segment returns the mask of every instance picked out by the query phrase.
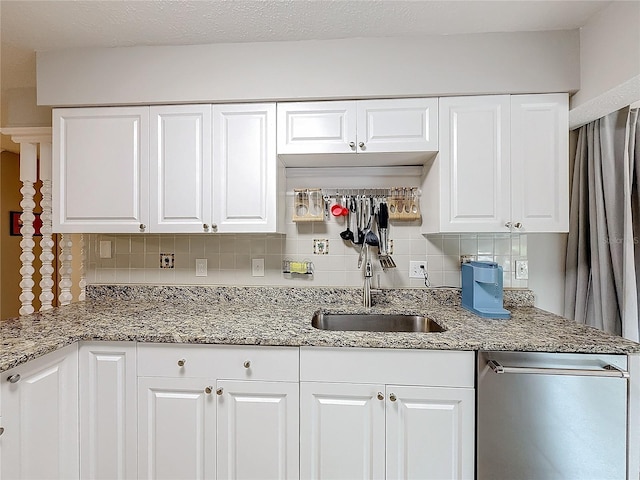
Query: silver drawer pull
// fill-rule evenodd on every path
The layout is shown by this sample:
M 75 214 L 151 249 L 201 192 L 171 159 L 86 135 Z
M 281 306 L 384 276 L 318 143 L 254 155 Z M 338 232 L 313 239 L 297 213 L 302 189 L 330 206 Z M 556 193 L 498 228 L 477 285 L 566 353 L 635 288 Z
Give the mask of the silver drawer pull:
M 185 363 L 186 363 L 186 359 L 179 359 L 177 363 L 179 367 L 184 367 Z
M 3 428 L 5 427 L 0 427 L 0 436 L 3 434 L 5 429 Z
M 379 400 L 383 400 L 384 398 L 384 394 L 381 392 L 379 392 L 377 393 L 377 397 Z
M 251 366 L 251 362 L 249 360 L 245 360 L 243 364 L 244 368 L 249 369 Z
M 15 374 L 10 376 L 6 379 L 11 383 L 14 384 L 18 382 L 21 378 L 20 374 Z
M 395 402 L 397 399 L 396 395 L 393 393 L 391 393 L 389 397 L 392 402 Z
M 609 377 L 622 378 L 629 378 L 630 376 L 628 372 L 614 365 L 606 365 L 599 369 L 580 369 L 558 368 L 532 367 L 521 367 L 503 366 L 498 362 L 494 360 L 488 360 L 487 365 L 494 373 L 501 374 L 507 373 L 520 374 L 535 374 L 558 375 L 581 376 Z
M 207 386 L 204 391 L 205 391 L 205 393 L 209 395 L 210 394 L 212 393 L 213 389 L 213 387 L 211 386 Z
M 216 394 L 219 396 L 223 395 L 224 391 L 222 387 L 220 387 L 216 389 Z

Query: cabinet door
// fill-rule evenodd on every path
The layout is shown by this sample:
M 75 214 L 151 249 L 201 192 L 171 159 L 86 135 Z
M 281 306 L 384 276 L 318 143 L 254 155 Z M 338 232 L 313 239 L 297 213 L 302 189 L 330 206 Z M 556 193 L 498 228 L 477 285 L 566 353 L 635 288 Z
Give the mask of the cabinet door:
M 567 94 L 549 94 L 547 95 L 520 95 L 511 97 L 511 166 L 512 222 L 521 224 L 520 232 L 569 232 L 569 207 L 568 98 Z
M 355 101 L 324 101 L 322 102 L 310 102 L 278 103 L 278 154 L 309 154 L 332 153 L 350 153 L 356 151 L 356 121 L 357 111 Z
M 385 416 L 384 385 L 315 383 L 301 382 L 300 387 L 300 451 L 301 479 L 383 479 L 385 475 Z
M 217 385 L 219 393 L 222 388 L 221 394 L 217 396 L 218 407 L 217 416 L 217 479 L 283 479 L 299 479 L 299 396 L 298 383 L 218 380 Z
M 103 108 L 86 108 L 54 109 L 53 116 L 53 232 L 88 233 L 130 233 L 143 231 L 140 226 L 148 224 L 149 107 L 107 107 Z
M 215 392 L 215 383 L 207 379 L 191 378 L 173 378 L 139 377 L 138 385 L 138 477 L 142 479 L 211 479 L 215 478 Z M 211 393 L 204 392 L 207 386 L 211 387 Z
M 275 147 L 275 104 L 244 104 L 240 105 L 213 105 L 214 123 L 214 220 L 218 232 L 278 232 L 277 214 L 278 210 L 278 186 L 279 176 L 284 172 L 279 168 Z
M 77 345 L 74 344 L 5 372 L 1 375 L 1 391 L 3 406 L 3 425 L 5 430 L 1 438 L 2 446 L 2 471 L 0 476 L 5 479 L 27 479 L 36 478 L 59 479 L 79 479 L 78 446 L 78 360 Z
M 438 98 L 433 98 L 415 99 L 375 100 L 357 102 L 357 153 L 378 152 L 405 152 L 438 151 Z
M 470 388 L 454 388 L 387 386 L 386 439 L 386 479 L 400 479 L 417 478 L 425 480 L 454 479 L 474 479 L 475 397 L 474 390 Z
M 137 413 L 136 390 L 136 347 L 134 342 L 113 343 L 109 342 L 82 343 L 79 348 L 80 420 L 80 478 L 133 479 L 137 477 L 137 463 L 136 424 Z
M 153 232 L 198 233 L 209 230 L 203 225 L 211 223 L 212 188 L 211 157 L 212 144 L 211 105 L 151 106 L 150 157 L 150 225 Z
M 494 232 L 509 231 L 505 225 L 510 219 L 510 98 L 506 96 L 497 96 L 441 98 L 439 102 L 440 130 L 440 182 L 441 194 L 440 219 L 442 232 Z

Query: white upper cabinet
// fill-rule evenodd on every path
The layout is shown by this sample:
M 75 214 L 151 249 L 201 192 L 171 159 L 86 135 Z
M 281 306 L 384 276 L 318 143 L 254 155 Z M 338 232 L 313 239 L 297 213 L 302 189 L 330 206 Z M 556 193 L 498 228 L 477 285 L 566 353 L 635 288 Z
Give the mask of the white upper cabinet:
M 218 232 L 274 232 L 283 231 L 284 227 L 282 214 L 278 222 L 278 211 L 283 209 L 284 189 L 284 170 L 279 163 L 276 153 L 276 111 L 275 104 L 260 104 L 213 105 L 214 127 L 214 192 L 213 205 L 214 223 Z
M 307 102 L 281 103 L 277 104 L 278 116 L 278 154 L 338 153 L 350 153 L 356 151 L 356 101 L 325 101 L 323 102 Z
M 423 233 L 454 232 L 568 232 L 568 101 L 566 93 L 549 95 L 458 97 L 440 98 L 440 153 L 428 166 L 423 187 Z
M 350 153 L 369 153 L 428 152 L 437 151 L 438 139 L 437 111 L 438 99 L 434 98 L 409 99 L 278 103 L 278 155 L 294 155 Z M 387 157 L 387 162 L 391 164 L 406 160 Z M 296 160 L 287 159 L 287 165 L 296 165 Z M 415 163 L 415 154 L 409 163 Z
M 54 198 L 54 231 L 64 233 L 130 233 L 139 232 L 162 233 L 251 232 L 274 233 L 284 231 L 284 218 L 280 213 L 284 196 L 284 169 L 276 156 L 275 103 L 230 105 L 192 105 L 122 108 L 118 107 L 54 109 Z
M 149 200 L 148 188 L 149 154 L 149 107 L 114 107 L 110 108 L 85 108 L 55 109 L 53 115 L 53 230 L 57 232 L 78 233 L 104 232 L 125 233 L 138 232 L 148 224 Z
M 511 97 L 511 189 L 512 193 L 511 212 L 511 220 L 515 228 L 525 232 L 567 232 L 569 228 L 569 218 L 568 105 L 568 96 L 564 94 L 548 94 L 546 95 L 520 95 Z
M 150 231 L 162 233 L 196 233 L 206 231 L 205 224 L 211 223 L 212 193 L 212 140 L 211 105 L 152 106 L 150 112 L 151 124 L 150 147 L 150 192 L 151 198 Z

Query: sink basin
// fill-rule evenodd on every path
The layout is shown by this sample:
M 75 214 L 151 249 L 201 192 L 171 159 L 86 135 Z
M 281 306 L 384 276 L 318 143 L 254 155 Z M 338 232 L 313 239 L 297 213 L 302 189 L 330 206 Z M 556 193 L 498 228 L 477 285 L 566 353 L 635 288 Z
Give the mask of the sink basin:
M 319 312 L 314 315 L 312 321 L 312 326 L 321 330 L 344 331 L 394 332 L 441 332 L 445 330 L 442 327 L 432 320 L 426 317 L 417 315 L 389 314 L 339 314 L 323 313 Z

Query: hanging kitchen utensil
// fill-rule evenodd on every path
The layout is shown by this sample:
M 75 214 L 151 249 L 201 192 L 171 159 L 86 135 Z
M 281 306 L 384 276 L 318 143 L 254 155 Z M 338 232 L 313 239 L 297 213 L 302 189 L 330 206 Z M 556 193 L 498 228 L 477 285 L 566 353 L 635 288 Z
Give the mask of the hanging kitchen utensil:
M 390 255 L 388 241 L 388 217 L 389 219 L 388 207 L 386 203 L 382 202 L 379 207 L 378 218 L 378 228 L 380 237 L 379 258 L 380 263 L 383 269 L 396 268 L 396 264 L 395 263 Z
M 346 207 L 347 209 L 347 218 L 346 223 L 347 225 L 346 230 L 340 233 L 340 237 L 344 240 L 353 242 L 354 238 L 354 235 L 350 228 L 351 222 L 351 217 L 352 215 L 350 206 Z M 348 203 L 346 199 L 345 200 L 345 204 L 347 204 Z

